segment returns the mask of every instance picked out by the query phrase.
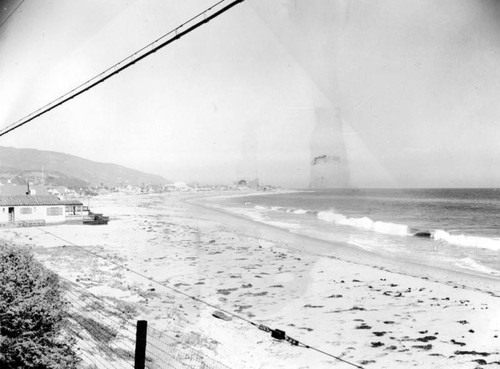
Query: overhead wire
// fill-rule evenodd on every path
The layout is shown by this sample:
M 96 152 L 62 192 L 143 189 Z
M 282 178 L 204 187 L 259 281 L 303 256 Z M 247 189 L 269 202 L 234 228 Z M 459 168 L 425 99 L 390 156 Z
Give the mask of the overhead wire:
M 146 279 L 158 285 L 166 288 L 172 291 L 182 295 L 195 301 L 199 302 L 208 306 L 214 308 L 241 320 L 245 321 L 250 324 L 255 325 L 257 324 L 250 320 L 233 313 L 225 310 L 216 305 L 210 303 L 188 294 L 176 288 L 163 283 L 157 281 L 152 278 L 131 269 L 126 266 L 122 265 L 99 254 L 95 252 L 86 249 L 72 242 L 62 238 L 56 235 L 41 228 L 36 228 L 44 233 L 45 233 L 85 252 L 93 255 L 114 265 L 124 269 L 136 275 Z
M 52 101 L 10 125 L 0 130 L 0 137 L 24 125 L 50 111 L 96 86 L 171 43 L 213 19 L 245 0 L 236 0 L 227 5 L 209 16 L 205 14 L 226 0 L 221 0 L 165 34 L 107 69 Z M 270 328 L 233 313 L 168 285 L 164 284 L 122 265 L 77 245 L 56 235 L 42 229 L 38 228 L 39 230 L 74 246 L 119 267 L 159 285 L 200 303 L 218 310 L 235 318 L 246 322 L 264 331 L 275 331 Z M 362 368 L 362 367 L 325 351 L 303 343 L 290 337 L 286 336 L 285 339 L 291 344 L 310 349 L 355 367 Z M 203 19 L 185 30 L 178 32 L 182 27 L 203 15 Z M 21 2 L 0 26 L 2 26 L 22 4 L 24 0 Z M 175 32 L 175 36 L 164 41 L 158 45 L 154 46 L 157 43 Z M 140 55 L 137 55 L 144 51 L 152 46 L 150 50 Z
M 263 331 L 272 333 L 276 330 L 262 324 L 257 323 L 251 320 L 229 311 L 195 296 L 193 296 L 167 284 L 159 282 L 154 279 L 107 258 L 95 252 L 86 249 L 76 244 L 57 235 L 38 227 L 37 228 L 38 230 L 83 251 L 108 262 L 114 265 L 124 269 L 131 273 L 141 277 L 153 283 L 168 289 L 184 296 L 192 300 L 200 303 L 220 311 L 232 317 L 243 321 Z M 311 345 L 306 344 L 289 336 L 285 335 L 284 339 L 293 345 L 304 348 L 310 349 L 349 365 L 360 369 L 364 369 L 362 366 L 327 352 Z
M 131 337 L 135 336 L 135 332 L 119 323 L 110 324 L 109 316 L 98 310 L 88 311 L 88 304 L 82 302 L 76 294 L 71 298 L 66 293 L 66 298 L 70 300 L 71 308 L 68 312 L 68 318 L 74 323 L 68 322 L 66 329 L 72 332 L 80 338 L 79 345 L 83 342 L 89 347 L 96 347 L 108 354 L 111 352 L 117 358 L 127 363 L 133 355 L 135 345 L 135 341 Z M 87 342 L 75 329 L 75 325 L 79 326 L 84 329 L 89 334 L 92 339 L 94 344 Z M 124 334 L 126 330 L 128 334 Z
M 106 304 L 111 309 L 115 310 L 126 316 L 129 320 L 118 321 L 116 316 L 110 318 L 110 316 L 101 310 L 98 313 L 104 316 L 108 320 L 113 320 L 116 325 L 132 334 L 136 334 L 135 330 L 131 330 L 128 326 L 135 326 L 131 320 L 135 320 L 135 316 L 128 312 L 122 310 L 115 305 L 91 293 L 72 283 L 72 288 L 70 289 L 66 287 L 65 289 L 68 294 L 72 295 L 71 303 L 84 310 L 84 314 L 88 316 L 92 316 L 92 313 L 88 311 L 88 307 L 93 303 L 101 304 L 102 309 Z M 154 347 L 156 350 L 169 355 L 174 358 L 173 354 L 169 353 L 153 342 L 156 341 L 164 345 L 174 347 L 176 342 L 178 343 L 178 339 L 164 333 L 148 325 L 148 331 L 147 336 L 150 338 L 154 338 L 154 340 L 148 340 L 148 347 Z M 210 357 L 205 357 L 204 360 L 208 360 L 215 363 L 219 367 L 223 367 L 228 368 L 225 365 Z M 188 352 L 201 356 L 206 356 L 202 352 L 190 347 Z M 136 342 L 124 335 L 121 337 L 133 343 Z M 80 295 L 73 291 L 76 286 L 80 291 Z M 168 343 L 163 339 L 167 338 L 172 342 Z M 87 300 L 91 300 L 90 304 Z M 111 313 L 111 310 L 106 311 Z
M 26 0 L 22 0 L 15 8 L 4 20 L 0 25 L 0 29 L 9 19 L 19 8 L 24 2 Z
M 128 326 L 136 326 L 131 322 L 136 318 L 129 312 L 125 312 L 118 307 L 104 299 L 99 297 L 84 289 L 80 286 L 62 278 L 69 285 L 63 287 L 66 292 L 65 296 L 69 299 L 72 306 L 77 308 L 77 311 L 82 311 L 81 314 L 98 322 L 102 322 L 104 317 L 106 321 L 111 321 L 118 327 L 117 332 L 121 333 L 120 338 L 133 344 L 136 342 L 122 333 L 126 331 L 131 334 L 131 337 L 135 335 L 135 330 L 131 330 Z M 178 339 L 164 333 L 152 327 L 148 327 L 148 331 L 147 335 L 148 339 L 147 347 L 155 349 L 147 352 L 149 356 L 155 356 L 157 361 L 162 361 L 164 365 L 166 360 L 156 354 L 158 352 L 168 356 L 173 359 L 179 359 L 178 357 L 158 345 L 169 346 L 171 350 L 179 350 L 174 346 L 179 343 Z M 212 363 L 208 367 L 229 369 L 226 365 L 208 356 L 190 346 L 188 350 L 183 353 L 203 357 L 203 363 Z M 115 315 L 111 316 L 107 313 L 113 314 L 111 310 L 115 310 L 125 316 L 130 320 L 115 320 L 119 317 Z M 78 323 L 89 332 L 102 331 L 102 327 L 94 326 L 89 330 L 89 327 Z M 89 311 L 89 308 L 95 303 L 104 309 Z M 110 324 L 107 324 L 106 329 L 113 329 Z M 107 305 L 109 310 L 105 310 L 105 305 Z M 108 344 L 109 349 L 114 349 Z M 165 339 L 170 341 L 168 344 Z
M 64 94 L 40 108 L 0 130 L 0 137 L 24 125 L 59 106 L 91 89 L 97 85 L 118 74 L 129 67 L 173 42 L 177 40 L 227 11 L 245 0 L 235 0 L 224 7 L 207 16 L 206 14 L 222 3 L 227 0 L 221 0 L 204 10 L 139 50 L 131 54 L 122 60 Z M 203 19 L 184 30 L 180 31 L 180 29 L 189 23 L 203 16 Z M 157 45 L 155 44 L 169 36 L 173 36 Z M 139 54 L 149 48 L 152 48 L 145 53 Z

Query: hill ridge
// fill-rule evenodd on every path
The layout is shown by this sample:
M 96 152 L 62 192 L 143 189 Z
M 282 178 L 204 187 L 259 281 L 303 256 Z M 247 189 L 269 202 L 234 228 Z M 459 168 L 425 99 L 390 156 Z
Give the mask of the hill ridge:
M 52 174 L 61 177 L 67 177 L 70 182 L 75 182 L 75 184 L 67 187 L 81 186 L 84 182 L 91 186 L 97 186 L 116 187 L 129 185 L 138 186 L 145 184 L 157 185 L 166 183 L 168 181 L 161 176 L 144 172 L 117 164 L 107 162 L 105 163 L 83 158 L 75 155 L 51 151 L 35 149 L 17 148 L 4 146 L 0 146 L 0 171 L 2 178 L 12 178 L 10 176 L 23 178 L 30 173 L 37 172 L 42 172 L 42 165 L 44 173 L 49 177 Z

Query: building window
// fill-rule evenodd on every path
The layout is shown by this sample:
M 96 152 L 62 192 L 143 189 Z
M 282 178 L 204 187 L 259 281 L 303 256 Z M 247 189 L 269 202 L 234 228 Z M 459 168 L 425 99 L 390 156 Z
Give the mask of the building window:
M 32 209 L 27 207 L 22 207 L 24 208 L 20 208 L 20 214 L 32 214 Z
M 48 207 L 47 210 L 47 216 L 57 216 L 62 215 L 63 211 L 62 207 Z

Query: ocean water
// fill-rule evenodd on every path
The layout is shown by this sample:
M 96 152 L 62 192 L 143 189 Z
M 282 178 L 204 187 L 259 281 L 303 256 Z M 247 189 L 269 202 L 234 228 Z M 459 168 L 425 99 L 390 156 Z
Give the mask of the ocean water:
M 266 194 L 218 199 L 219 204 L 228 211 L 247 217 L 255 221 L 282 228 L 291 232 L 333 242 L 340 242 L 384 256 L 480 274 L 500 277 L 500 189 L 371 189 L 367 190 L 321 190 L 274 194 Z

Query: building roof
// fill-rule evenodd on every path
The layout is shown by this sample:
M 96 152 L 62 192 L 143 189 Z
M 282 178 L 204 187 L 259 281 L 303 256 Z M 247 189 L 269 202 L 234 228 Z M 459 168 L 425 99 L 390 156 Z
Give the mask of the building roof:
M 65 205 L 58 197 L 54 195 L 0 195 L 0 206 L 42 206 L 61 205 Z
M 60 200 L 60 203 L 64 205 L 83 205 L 83 203 L 77 200 L 69 199 L 65 199 L 67 200 Z

